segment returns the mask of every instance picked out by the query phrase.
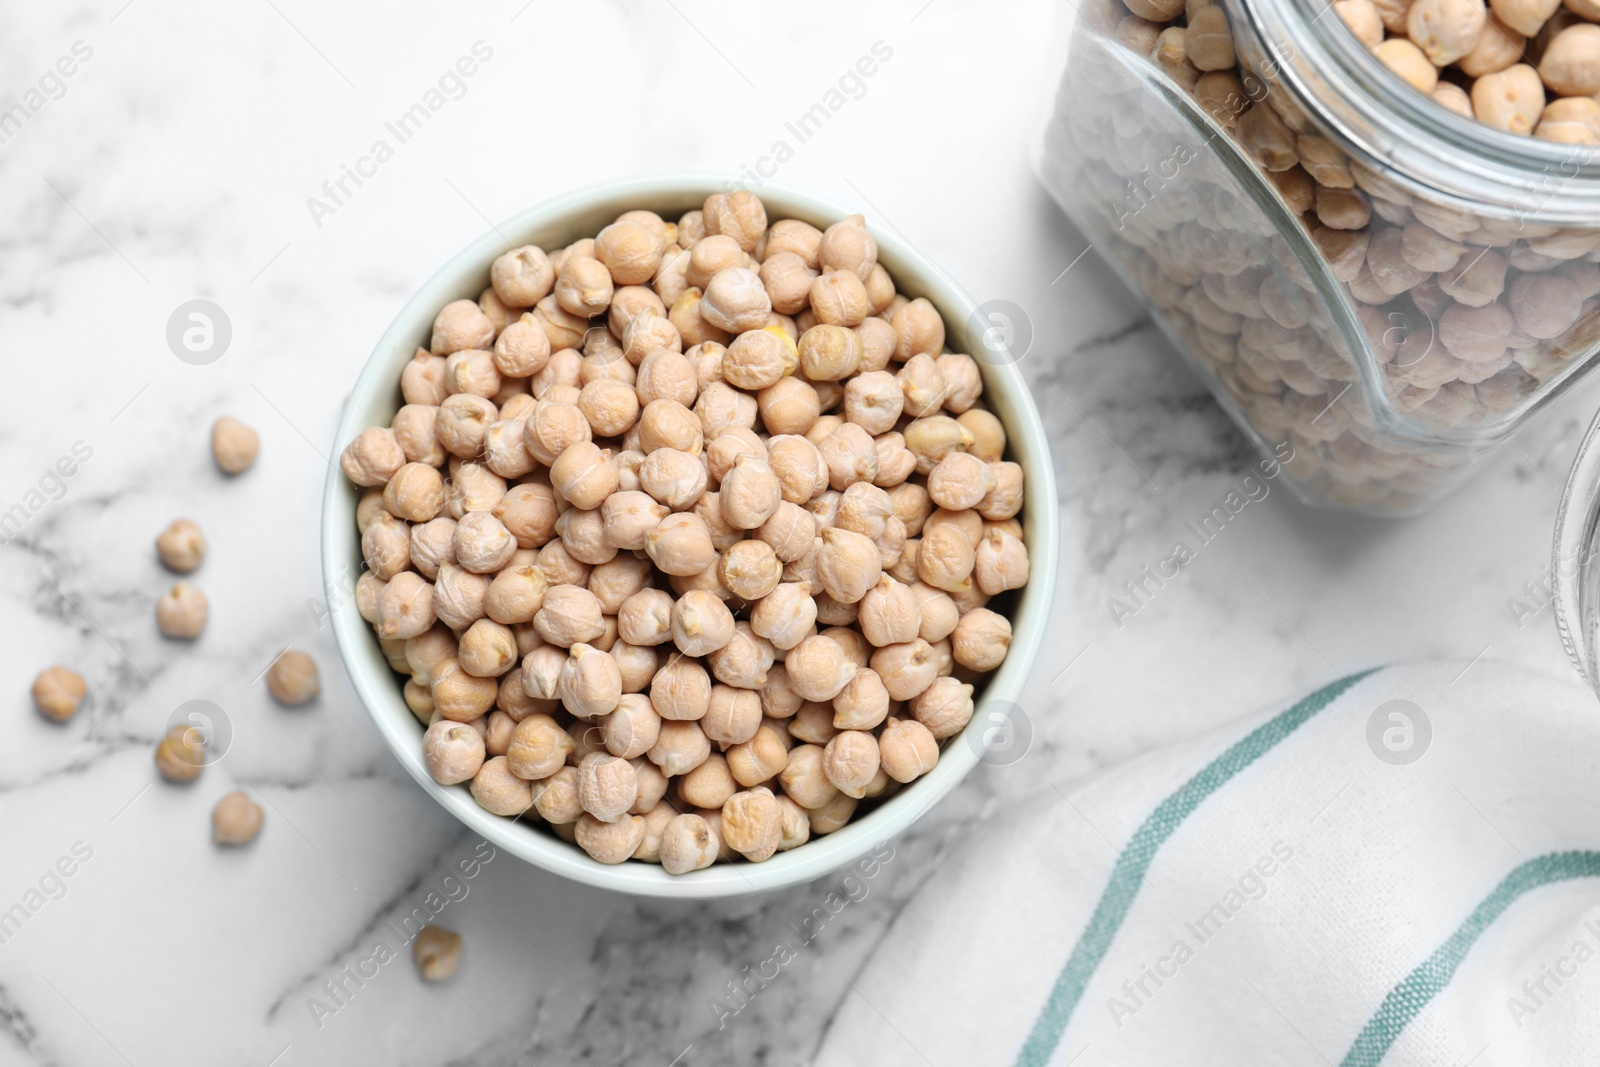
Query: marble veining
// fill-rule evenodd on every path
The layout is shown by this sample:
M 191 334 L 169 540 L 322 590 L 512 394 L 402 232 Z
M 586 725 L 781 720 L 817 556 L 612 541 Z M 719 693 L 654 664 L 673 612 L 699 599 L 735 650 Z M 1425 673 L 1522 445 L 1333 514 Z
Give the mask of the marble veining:
M 0 1064 L 670 1064 L 939 1063 L 872 1008 L 875 982 L 909 984 L 960 1009 L 963 977 L 868 967 L 888 941 L 915 944 L 922 908 L 969 868 L 995 819 L 1022 820 L 1076 780 L 1358 666 L 1425 654 L 1501 657 L 1561 674 L 1567 669 L 1547 610 L 1519 614 L 1507 606 L 1544 567 L 1561 482 L 1594 400 L 1593 388 L 1556 405 L 1462 491 L 1426 517 L 1399 525 L 1302 509 L 1278 486 L 1130 616 L 1117 618 L 1109 602 L 1254 465 L 1255 456 L 1150 321 L 1032 181 L 1027 155 L 1046 94 L 1042 59 L 1055 4 L 909 0 L 869 7 L 835 1 L 761 14 L 733 1 L 320 6 L 294 0 L 196 7 L 167 0 L 19 6 L 0 40 L 0 106 L 20 98 L 79 39 L 94 49 L 60 93 L 0 144 L 0 298 L 11 370 L 0 406 L 0 512 L 36 493 L 41 504 L 0 551 L 8 737 L 0 749 L 0 912 L 38 892 L 45 903 L 0 944 Z M 461 877 L 478 844 L 410 783 L 360 711 L 317 611 L 319 497 L 343 394 L 398 305 L 453 251 L 525 205 L 596 180 L 680 169 L 739 175 L 875 41 L 891 45 L 894 58 L 780 169 L 775 179 L 860 206 L 872 226 L 903 235 L 980 299 L 1005 298 L 1027 310 L 1035 340 L 1020 365 L 1041 400 L 1059 474 L 1063 564 L 1048 652 L 1024 698 L 1034 746 L 1015 766 L 980 769 L 908 835 L 838 915 L 805 925 L 840 877 L 764 897 L 695 904 L 636 900 L 580 888 L 500 854 Z M 481 39 L 495 58 L 336 213 L 313 219 L 306 202 L 456 58 Z M 151 605 L 167 583 L 150 541 L 179 515 L 201 523 L 211 550 L 195 579 L 211 598 L 211 624 L 194 646 L 160 639 Z M 224 709 L 234 736 L 224 757 L 189 788 L 154 782 L 149 750 L 176 706 L 199 697 Z M 467 946 L 454 986 L 423 987 L 406 957 L 404 917 L 437 901 Z M 176 360 L 164 338 L 169 314 L 195 296 L 221 304 L 234 328 L 230 351 L 206 367 Z M 85 673 L 93 695 L 73 723 L 56 727 L 28 711 L 27 679 L 58 660 Z M 251 848 L 223 854 L 208 842 L 211 803 L 241 783 L 264 798 L 267 830 Z M 259 674 L 291 642 L 318 656 L 325 691 L 310 707 L 284 710 L 267 699 Z M 246 477 L 229 482 L 210 466 L 208 425 L 226 411 L 262 432 L 262 459 Z M 93 452 L 58 489 L 40 478 L 79 441 Z M 59 889 L 45 875 L 79 843 L 93 853 Z M 769 982 L 748 979 L 782 941 L 794 955 Z M 383 945 L 394 957 L 360 985 L 344 977 Z

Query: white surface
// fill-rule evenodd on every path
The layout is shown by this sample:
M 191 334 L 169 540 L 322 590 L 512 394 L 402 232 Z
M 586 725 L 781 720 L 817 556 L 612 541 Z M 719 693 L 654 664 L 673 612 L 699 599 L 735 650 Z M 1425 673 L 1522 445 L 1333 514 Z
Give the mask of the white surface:
M 703 0 L 527 6 L 397 3 L 354 10 L 293 0 L 204 6 L 112 0 L 88 8 L 18 7 L 0 41 L 6 103 L 81 38 L 95 54 L 0 151 L 0 190 L 8 207 L 0 274 L 12 383 L 0 405 L 0 511 L 81 439 L 95 454 L 0 556 L 11 732 L 0 750 L 0 907 L 10 906 L 78 839 L 95 854 L 0 952 L 0 1064 L 406 1063 L 671 1063 L 687 1064 L 808 1061 L 843 1004 L 872 996 L 874 981 L 913 982 L 959 1006 L 961 974 L 858 975 L 902 907 L 981 862 L 991 816 L 1025 817 L 1052 788 L 1359 666 L 1421 655 L 1491 656 L 1567 672 L 1547 610 L 1519 626 L 1506 604 L 1544 569 L 1560 484 L 1594 395 L 1550 413 L 1468 488 L 1425 519 L 1399 525 L 1306 512 L 1274 488 L 1119 629 L 1105 601 L 1239 483 L 1253 461 L 1239 437 L 1091 253 L 1068 270 L 1085 245 L 1038 191 L 1024 164 L 1042 93 L 1028 83 L 1048 30 L 1049 4 L 953 1 L 808 5 L 780 18 Z M 475 841 L 413 785 L 360 711 L 306 602 L 321 596 L 316 531 L 321 482 L 344 390 L 402 301 L 491 220 L 589 182 L 655 171 L 740 168 L 755 161 L 880 38 L 895 54 L 778 172 L 780 181 L 863 207 L 871 225 L 900 234 L 980 300 L 1003 297 L 1028 309 L 1037 341 L 1022 365 L 1046 408 L 1063 496 L 1064 574 L 1051 657 L 1024 701 L 1037 738 L 1015 767 L 975 771 L 772 983 L 720 1031 L 709 1004 L 834 889 L 832 880 L 743 903 L 647 903 L 582 888 L 498 856 L 439 917 L 467 939 L 456 987 L 423 988 L 404 959 L 386 965 L 318 1030 L 306 1000 L 379 941 L 472 853 Z M 315 228 L 304 203 L 481 38 L 495 55 L 346 205 Z M 177 515 L 200 522 L 212 548 L 196 580 L 212 600 L 211 628 L 194 648 L 160 640 L 150 605 L 167 583 L 149 543 Z M 190 789 L 151 784 L 150 748 L 173 708 L 198 696 L 228 710 L 234 748 Z M 232 350 L 212 366 L 186 366 L 166 349 L 164 325 L 177 304 L 200 295 L 225 306 L 235 328 Z M 255 676 L 290 641 L 312 649 L 324 666 L 324 697 L 301 711 L 274 707 Z M 56 660 L 81 668 L 95 694 L 79 719 L 59 729 L 27 710 L 27 680 Z M 240 783 L 267 798 L 267 828 L 251 849 L 219 854 L 207 840 L 211 802 Z M 210 466 L 206 427 L 227 411 L 262 431 L 262 458 L 246 478 L 226 482 Z

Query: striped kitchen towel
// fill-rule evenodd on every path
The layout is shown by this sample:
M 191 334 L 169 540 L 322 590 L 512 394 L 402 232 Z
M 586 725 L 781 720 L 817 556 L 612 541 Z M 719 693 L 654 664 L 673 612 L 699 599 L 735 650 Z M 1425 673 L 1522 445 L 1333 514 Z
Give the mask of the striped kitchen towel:
M 1346 677 L 1232 728 L 1142 757 L 1066 795 L 1043 783 L 1033 802 L 983 825 L 985 840 L 961 853 L 905 908 L 847 997 L 816 1058 L 819 1064 L 1045 1067 L 1265 1066 L 1561 1067 L 1600 1064 L 1600 708 L 1587 688 L 1499 663 L 1431 662 L 1400 665 Z M 1025 759 L 996 773 L 1029 773 Z

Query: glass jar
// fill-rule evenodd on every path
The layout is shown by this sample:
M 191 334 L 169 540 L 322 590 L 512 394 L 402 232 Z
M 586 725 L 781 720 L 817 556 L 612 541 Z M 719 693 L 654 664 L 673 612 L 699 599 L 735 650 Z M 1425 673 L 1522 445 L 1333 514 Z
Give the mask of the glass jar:
M 1403 82 L 1371 56 L 1325 0 L 1221 0 L 1228 25 L 1205 41 L 1207 73 L 1196 71 L 1172 33 L 1216 0 L 1193 0 L 1166 27 L 1133 16 L 1116 0 L 1086 0 L 1072 27 L 1067 56 L 1035 165 L 1043 184 L 1126 283 L 1147 296 L 1159 324 L 1261 451 L 1281 462 L 1297 495 L 1307 502 L 1383 514 L 1412 514 L 1433 504 L 1521 423 L 1592 366 L 1600 345 L 1600 148 L 1507 134 L 1452 112 Z

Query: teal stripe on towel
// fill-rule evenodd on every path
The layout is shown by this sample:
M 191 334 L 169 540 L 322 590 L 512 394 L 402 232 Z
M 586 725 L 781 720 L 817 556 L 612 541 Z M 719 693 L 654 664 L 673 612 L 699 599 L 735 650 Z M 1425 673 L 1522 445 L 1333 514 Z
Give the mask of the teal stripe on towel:
M 1451 981 L 1460 963 L 1481 934 L 1525 892 L 1556 882 L 1588 877 L 1600 877 L 1600 851 L 1570 851 L 1543 855 L 1519 865 L 1477 907 L 1451 937 L 1389 993 L 1341 1062 L 1341 1067 L 1377 1067 L 1408 1023 Z
M 1086 928 L 1055 983 L 1051 993 L 1017 1059 L 1017 1067 L 1043 1067 L 1051 1057 L 1089 981 L 1126 916 L 1157 850 L 1205 799 L 1288 736 L 1352 686 L 1375 671 L 1369 670 L 1341 678 L 1304 698 L 1294 706 L 1265 723 L 1220 755 L 1159 805 L 1134 834 L 1114 868 L 1108 884 Z

